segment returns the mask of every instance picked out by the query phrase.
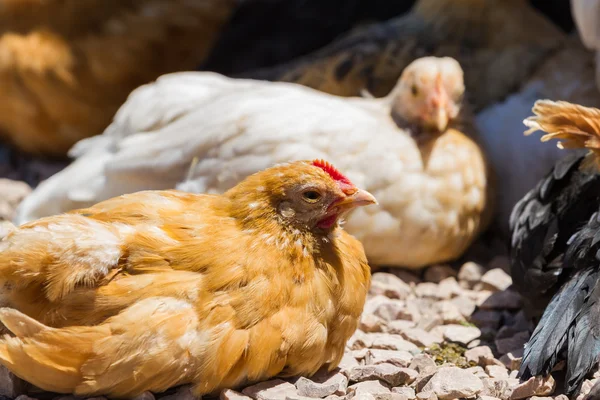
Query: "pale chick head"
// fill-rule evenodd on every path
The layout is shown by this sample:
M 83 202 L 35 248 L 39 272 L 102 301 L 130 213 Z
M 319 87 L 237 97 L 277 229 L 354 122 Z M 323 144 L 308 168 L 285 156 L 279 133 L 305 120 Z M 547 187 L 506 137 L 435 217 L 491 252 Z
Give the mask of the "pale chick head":
M 465 91 L 463 71 L 458 62 L 451 57 L 424 57 L 414 61 L 405 68 L 392 95 L 392 113 L 395 118 L 399 117 L 406 124 L 417 127 L 425 131 L 444 132 L 447 128 L 450 122 L 458 116 L 463 96 Z
M 241 218 L 251 225 L 268 225 L 274 222 L 296 230 L 326 233 L 336 226 L 340 218 L 356 207 L 377 203 L 375 199 L 370 193 L 358 188 L 328 162 L 321 160 L 301 161 L 280 165 L 264 170 L 249 177 L 225 194 L 232 200 L 234 215 Z

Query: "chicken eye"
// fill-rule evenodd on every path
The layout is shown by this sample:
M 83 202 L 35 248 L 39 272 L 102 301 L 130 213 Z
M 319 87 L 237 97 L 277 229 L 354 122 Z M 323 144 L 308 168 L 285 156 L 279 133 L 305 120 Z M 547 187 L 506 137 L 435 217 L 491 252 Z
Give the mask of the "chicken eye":
M 413 96 L 417 96 L 418 93 L 418 89 L 416 85 L 412 85 L 411 88 L 411 92 Z
M 321 199 L 321 194 L 318 192 L 314 190 L 308 190 L 303 193 L 303 197 L 307 202 L 314 203 Z

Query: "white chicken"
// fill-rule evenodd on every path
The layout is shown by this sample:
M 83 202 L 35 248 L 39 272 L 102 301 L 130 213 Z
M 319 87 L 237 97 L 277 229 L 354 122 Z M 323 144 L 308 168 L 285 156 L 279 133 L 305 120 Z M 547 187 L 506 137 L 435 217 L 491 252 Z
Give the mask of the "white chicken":
M 460 122 L 469 134 L 473 133 L 467 119 L 457 121 L 464 90 L 462 69 L 454 59 L 427 57 L 415 61 L 405 69 L 395 89 L 386 98 L 374 99 L 337 97 L 295 84 L 230 79 L 214 73 L 193 72 L 164 75 L 154 83 L 140 87 L 132 93 L 103 135 L 80 141 L 70 152 L 77 160 L 64 170 L 41 184 L 20 206 L 15 222 L 20 223 L 92 204 L 122 194 L 148 189 L 176 188 L 193 192 L 223 193 L 249 175 L 276 163 L 302 159 L 326 158 L 345 171 L 350 179 L 376 196 L 381 206 L 355 212 L 347 222 L 346 229 L 363 242 L 371 263 L 415 268 L 459 257 L 486 224 L 489 207 L 486 162 L 476 142 L 453 127 Z

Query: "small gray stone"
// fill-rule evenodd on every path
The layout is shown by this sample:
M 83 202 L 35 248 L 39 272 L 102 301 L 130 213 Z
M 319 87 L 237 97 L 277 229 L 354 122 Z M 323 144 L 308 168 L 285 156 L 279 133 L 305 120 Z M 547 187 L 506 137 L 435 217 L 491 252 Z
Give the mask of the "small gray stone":
M 400 332 L 400 335 L 405 339 L 417 346 L 424 347 L 428 347 L 436 343 L 440 343 L 444 340 L 442 337 L 435 335 L 424 330 L 419 328 L 409 328 L 411 329 L 406 329 Z
M 459 324 L 465 322 L 465 318 L 459 309 L 455 304 L 448 300 L 444 300 L 436 304 L 436 308 L 438 311 L 441 318 L 442 318 L 443 324 Z
M 219 396 L 220 400 L 249 400 L 252 398 L 241 393 L 234 390 L 228 389 L 224 389 L 226 390 L 222 390 Z
M 415 285 L 421 282 L 421 279 L 414 273 L 403 269 L 395 268 L 390 271 L 393 275 L 394 275 L 401 279 L 404 282 L 410 285 Z
M 404 368 L 409 366 L 413 358 L 412 354 L 406 351 L 387 350 L 377 349 L 370 349 L 367 354 L 365 360 L 367 364 L 373 364 L 371 365 L 386 363 L 392 364 L 396 366 Z
M 389 333 L 396 334 L 400 334 L 407 329 L 413 328 L 416 326 L 415 322 L 407 320 L 396 320 L 389 322 L 387 325 L 387 332 Z
M 416 371 L 410 369 L 397 367 L 395 365 L 383 363 L 383 364 L 360 366 L 353 369 L 350 373 L 349 377 L 350 381 L 356 382 L 367 381 L 377 379 L 387 383 L 392 386 L 406 385 L 412 383 L 416 378 L 418 374 Z
M 444 338 L 451 342 L 462 344 L 467 344 L 473 340 L 478 339 L 481 335 L 481 331 L 476 327 L 457 325 L 445 325 L 444 328 Z
M 509 257 L 501 255 L 497 255 L 499 256 L 494 256 L 492 260 L 490 261 L 488 265 L 489 269 L 500 269 L 506 272 L 510 272 L 510 262 Z
M 412 288 L 400 278 L 390 273 L 379 272 L 374 274 L 373 273 L 371 286 L 369 292 L 375 295 L 379 294 L 394 299 L 406 299 L 412 292 Z
M 370 334 L 372 335 L 376 335 L 372 343 L 371 347 L 375 349 L 400 350 L 408 351 L 413 354 L 417 354 L 421 352 L 417 346 L 404 339 L 400 335 L 390 334 Z
M 300 377 L 295 383 L 299 396 L 316 397 L 322 398 L 331 395 L 345 395 L 348 384 L 348 378 L 340 372 L 324 373 L 326 372 L 319 372 L 310 379 Z
M 437 366 L 435 362 L 432 357 L 426 354 L 421 354 L 414 357 L 410 363 L 409 368 L 413 369 L 420 373 L 432 368 L 437 370 Z
M 185 385 L 180 387 L 179 387 L 176 393 L 171 395 L 165 396 L 160 398 L 160 400 L 200 400 L 201 398 L 200 396 L 196 396 L 193 394 L 191 385 Z M 236 400 L 242 400 L 241 398 Z M 86 400 L 91 400 L 90 398 Z
M 483 391 L 480 393 L 483 395 L 499 398 L 505 400 L 510 396 L 512 390 L 511 390 L 509 382 L 507 379 L 501 379 L 483 378 L 481 380 L 484 387 Z
M 467 368 L 464 370 L 470 373 L 481 379 L 489 378 L 489 376 L 485 373 L 484 369 L 480 366 L 475 366 L 477 367 L 473 367 Z
M 410 387 L 404 386 L 400 387 L 396 387 L 392 388 L 392 392 L 400 394 L 406 397 L 406 399 L 410 400 L 414 400 L 416 398 L 416 394 L 414 389 Z
M 461 266 L 458 275 L 458 279 L 460 283 L 466 287 L 472 287 L 480 281 L 485 271 L 484 267 L 476 263 L 472 262 L 467 262 Z
M 243 394 L 258 400 L 285 400 L 287 396 L 291 396 L 296 395 L 296 387 L 292 384 L 279 379 L 275 379 L 256 384 L 248 387 L 242 390 Z
M 314 400 L 314 398 L 310 397 L 302 396 L 296 393 L 297 394 L 286 394 L 285 399 L 286 400 Z
M 439 299 L 444 299 L 440 295 L 439 288 L 437 284 L 429 282 L 423 282 L 418 284 L 415 288 L 415 292 L 417 296 L 422 298 Z
M 0 220 L 11 220 L 14 218 L 16 209 L 23 199 L 31 193 L 32 189 L 27 183 L 20 181 L 12 180 L 4 178 L 0 178 Z
M 134 397 L 132 400 L 155 400 L 155 399 L 154 395 L 150 392 L 148 391 L 146 391 Z
M 600 399 L 600 380 L 595 378 L 593 379 L 585 380 L 582 385 L 580 392 L 576 400 L 579 400 L 581 397 L 581 400 L 596 400 Z
M 438 297 L 444 299 L 450 299 L 455 297 L 461 294 L 463 290 L 458 283 L 454 277 L 450 277 L 441 281 L 438 285 Z
M 429 331 L 443 324 L 443 318 L 437 314 L 429 314 L 419 318 L 416 327 L 424 330 Z
M 481 279 L 481 283 L 485 285 L 483 286 L 493 291 L 499 291 L 506 290 L 512 283 L 512 279 L 503 269 L 495 268 L 488 271 L 483 275 Z
M 347 353 L 345 353 L 342 358 L 337 368 L 341 371 L 340 372 L 347 376 L 350 370 L 359 365 L 358 361 L 351 355 Z
M 13 398 L 17 397 L 18 395 L 26 393 L 27 383 L 19 378 L 13 374 L 4 366 L 0 365 L 0 395 L 1 395 Z
M 377 400 L 391 400 L 391 393 L 390 389 L 385 386 L 378 380 L 369 380 L 371 381 L 360 382 L 348 387 L 348 394 L 349 398 L 357 399 L 361 397 L 358 397 L 364 395 L 369 395 L 373 396 Z
M 416 399 L 419 400 L 437 400 L 438 398 L 434 392 L 430 391 L 425 391 L 427 392 L 421 392 L 416 395 Z
M 522 307 L 522 297 L 517 293 L 511 290 L 503 290 L 492 294 L 478 306 L 482 309 L 509 309 L 514 310 L 518 309 Z
M 517 384 L 513 389 L 510 400 L 524 399 L 533 396 L 545 396 L 553 394 L 556 384 L 554 379 L 550 374 L 547 378 L 537 377 L 533 377 L 525 382 Z
M 381 318 L 385 321 L 390 321 L 398 319 L 404 319 L 406 305 L 404 301 L 398 300 L 388 299 L 387 301 L 383 302 L 375 309 L 374 314 L 375 315 Z
M 374 339 L 374 335 L 365 333 L 360 330 L 356 330 L 352 336 L 347 342 L 346 347 L 352 350 L 359 350 L 365 348 L 371 347 Z
M 523 348 L 525 344 L 528 340 L 530 336 L 529 332 L 518 332 L 513 336 L 509 338 L 499 339 L 495 341 L 496 347 L 500 354 L 505 354 L 513 350 Z
M 474 362 L 483 367 L 491 365 L 495 365 L 504 366 L 504 364 L 498 360 L 494 358 L 492 351 L 488 346 L 479 346 L 465 351 L 464 355 L 468 363 L 469 362 Z
M 450 300 L 450 302 L 456 306 L 459 311 L 464 317 L 468 317 L 474 312 L 476 308 L 476 304 L 472 299 L 464 295 L 460 295 Z
M 489 365 L 485 367 L 486 374 L 487 373 L 491 378 L 498 379 L 508 379 L 509 375 L 507 369 L 503 366 L 493 365 Z
M 424 276 L 425 281 L 436 283 L 438 283 L 445 279 L 449 277 L 457 277 L 457 272 L 453 268 L 447 265 L 435 265 L 426 269 Z
M 472 374 L 464 370 L 457 367 L 443 367 L 438 369 L 437 373 L 430 379 L 423 389 L 423 391 L 433 391 L 440 400 L 447 400 L 461 398 L 473 398 L 483 390 L 483 385 L 480 379 L 476 377 Z
M 365 332 L 383 332 L 387 329 L 386 325 L 386 321 L 379 317 L 373 314 L 367 314 L 363 313 L 361 317 L 359 325 L 359 329 Z
M 488 310 L 479 310 L 472 314 L 471 318 L 471 322 L 475 323 L 479 328 L 485 327 L 493 329 L 497 329 L 502 317 L 501 313 L 496 311 Z

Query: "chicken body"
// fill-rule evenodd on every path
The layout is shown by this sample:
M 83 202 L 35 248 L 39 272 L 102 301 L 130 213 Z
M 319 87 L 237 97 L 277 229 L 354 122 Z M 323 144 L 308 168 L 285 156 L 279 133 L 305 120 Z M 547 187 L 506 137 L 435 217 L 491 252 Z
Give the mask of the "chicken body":
M 356 329 L 370 283 L 370 270 L 361 244 L 338 226 L 338 211 L 373 203 L 373 197 L 350 183 L 306 161 L 275 167 L 253 175 L 222 196 L 192 194 L 175 191 L 146 191 L 115 198 L 86 209 L 44 219 L 14 229 L 0 244 L 0 280 L 2 284 L 0 320 L 15 337 L 6 336 L 0 340 L 0 361 L 17 375 L 46 390 L 89 396 L 133 397 L 146 390 L 159 392 L 180 384 L 194 383 L 194 392 L 199 395 L 279 375 L 311 375 L 323 366 L 333 370 L 343 356 L 346 341 Z M 299 206 L 296 189 L 323 196 L 323 205 L 311 197 Z M 304 215 L 320 217 L 314 223 Z
M 569 395 L 578 390 L 585 377 L 596 364 L 600 353 L 600 326 L 598 303 L 600 292 L 598 248 L 600 189 L 600 175 L 597 168 L 597 159 L 595 154 L 584 155 L 575 153 L 559 161 L 546 177 L 515 206 L 510 222 L 512 232 L 511 269 L 514 284 L 526 301 L 527 310 L 534 318 L 544 312 L 526 348 L 519 374 L 522 379 L 540 375 L 548 375 L 559 361 L 565 357 L 567 364 L 566 389 Z M 600 134 L 600 110 L 578 106 L 563 102 L 541 101 L 533 108 L 536 115 L 527 122 L 533 129 L 540 129 L 549 133 L 544 139 L 556 138 L 565 140 L 565 147 L 580 147 L 597 148 L 597 138 Z
M 147 189 L 177 188 L 193 192 L 223 193 L 247 176 L 274 163 L 311 158 L 327 158 L 344 170 L 352 181 L 370 191 L 379 199 L 380 207 L 374 210 L 360 209 L 348 219 L 346 229 L 362 242 L 372 263 L 415 268 L 459 257 L 485 225 L 490 210 L 488 176 L 485 160 L 476 142 L 468 117 L 456 122 L 460 107 L 457 99 L 462 95 L 462 71 L 453 59 L 424 58 L 416 61 L 400 80 L 394 92 L 384 99 L 343 98 L 326 94 L 295 84 L 237 80 L 210 73 L 186 73 L 163 76 L 155 83 L 136 90 L 118 113 L 113 123 L 103 135 L 77 144 L 71 153 L 79 158 L 65 170 L 44 182 L 20 205 L 17 223 L 82 207 L 124 193 Z M 194 156 L 200 161 L 189 169 Z M 420 91 L 412 95 L 413 82 Z M 427 124 L 430 128 L 420 128 L 417 124 Z M 407 121 L 417 121 L 405 127 Z
M 330 93 L 345 96 L 356 96 L 365 88 L 378 98 L 390 92 L 405 67 L 416 58 L 428 55 L 452 57 L 459 61 L 465 72 L 468 99 L 477 111 L 502 99 L 522 84 L 542 61 L 560 47 L 565 35 L 545 17 L 529 6 L 526 0 L 419 0 L 408 14 L 349 33 L 320 50 L 279 66 L 245 73 L 241 77 L 295 82 Z
M 198 1 L 176 0 L 8 0 L 3 2 L 0 12 L 0 134 L 22 150 L 54 156 L 64 156 L 70 147 L 80 139 L 102 133 L 131 90 L 165 73 L 193 69 L 205 58 L 222 26 L 227 21 L 235 6 L 235 0 L 206 0 Z

